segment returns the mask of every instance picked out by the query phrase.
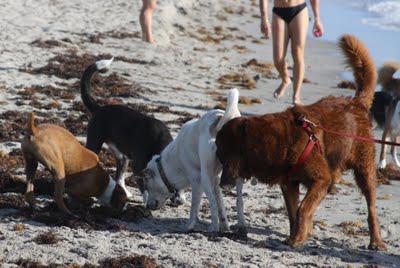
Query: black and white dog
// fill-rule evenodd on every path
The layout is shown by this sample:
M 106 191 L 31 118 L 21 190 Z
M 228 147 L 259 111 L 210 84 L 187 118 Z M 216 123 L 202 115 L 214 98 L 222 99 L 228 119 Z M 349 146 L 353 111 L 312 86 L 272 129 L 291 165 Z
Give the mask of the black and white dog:
M 370 112 L 372 118 L 377 124 L 379 128 L 383 129 L 382 140 L 386 140 L 389 136 L 392 142 L 396 142 L 400 136 L 400 68 L 398 64 L 391 62 L 383 64 L 378 73 L 378 83 L 382 86 L 382 91 L 376 92 L 374 96 L 374 100 Z M 378 167 L 381 168 L 385 168 L 387 164 L 386 159 L 386 145 L 382 145 Z M 391 146 L 391 153 L 394 161 L 397 167 L 400 167 L 400 162 L 398 159 L 396 151 L 396 146 Z
M 81 96 L 84 104 L 90 112 L 92 116 L 88 123 L 86 147 L 97 154 L 99 153 L 102 147 L 103 143 L 106 143 L 116 156 L 117 161 L 116 180 L 126 190 L 123 175 L 131 160 L 131 167 L 134 173 L 137 173 L 144 169 L 153 156 L 160 153 L 173 139 L 166 125 L 161 121 L 141 113 L 124 105 L 109 105 L 101 106 L 90 96 L 91 88 L 91 80 L 93 75 L 100 70 L 107 69 L 114 59 L 109 60 L 101 60 L 91 65 L 85 70 L 81 79 Z
M 381 91 L 375 93 L 373 104 L 370 110 L 371 115 L 376 122 L 379 128 L 383 129 L 382 140 L 386 140 L 389 136 L 392 142 L 397 142 L 398 138 L 400 135 L 400 97 L 393 96 L 390 92 L 385 91 Z M 387 164 L 386 159 L 386 145 L 382 144 L 378 167 L 381 168 L 385 168 Z M 400 162 L 398 159 L 396 151 L 396 146 L 391 146 L 391 153 L 394 161 L 397 167 L 400 167 Z

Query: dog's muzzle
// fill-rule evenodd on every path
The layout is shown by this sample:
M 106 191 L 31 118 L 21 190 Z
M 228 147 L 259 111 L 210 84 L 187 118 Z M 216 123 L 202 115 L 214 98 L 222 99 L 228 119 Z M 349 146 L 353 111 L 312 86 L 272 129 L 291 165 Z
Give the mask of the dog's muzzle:
M 146 205 L 146 209 L 153 210 L 157 210 L 159 207 L 159 202 L 156 200 L 152 201 L 154 202 L 148 203 Z

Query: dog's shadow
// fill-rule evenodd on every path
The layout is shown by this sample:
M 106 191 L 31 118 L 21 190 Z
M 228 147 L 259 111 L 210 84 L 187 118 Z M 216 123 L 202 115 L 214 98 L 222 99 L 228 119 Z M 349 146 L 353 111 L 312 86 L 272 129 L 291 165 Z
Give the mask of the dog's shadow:
M 284 240 L 274 239 L 269 239 L 263 242 L 261 247 L 268 248 L 269 250 L 282 252 L 283 251 L 300 253 L 305 256 L 325 256 L 331 258 L 336 258 L 347 263 L 359 263 L 375 265 L 392 266 L 400 263 L 400 256 L 380 251 L 375 251 L 369 250 L 364 247 L 354 248 L 350 248 L 344 244 L 334 240 L 333 238 L 318 239 L 320 245 L 316 244 L 314 239 L 307 240 L 304 245 L 298 248 L 293 248 L 285 244 Z M 304 265 L 304 263 L 298 263 L 300 264 Z

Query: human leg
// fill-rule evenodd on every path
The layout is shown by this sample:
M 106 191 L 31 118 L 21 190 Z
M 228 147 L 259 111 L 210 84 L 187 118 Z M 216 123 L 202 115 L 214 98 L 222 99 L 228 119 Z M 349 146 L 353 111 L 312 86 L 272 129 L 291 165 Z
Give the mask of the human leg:
M 288 71 L 287 64 L 285 59 L 289 40 L 288 27 L 284 20 L 277 15 L 273 14 L 272 28 L 273 40 L 273 52 L 274 62 L 275 66 L 279 73 L 282 80 L 280 85 L 274 92 L 274 97 L 278 98 L 282 97 L 287 87 L 290 85 L 291 81 Z
M 302 11 L 297 14 L 290 23 L 288 27 L 289 29 L 289 34 L 291 39 L 291 43 L 292 55 L 294 63 L 293 70 L 293 80 L 294 84 L 293 88 L 294 92 L 293 97 L 293 104 L 301 104 L 300 95 L 301 87 L 303 82 L 305 65 L 304 62 L 304 51 L 306 40 L 308 25 L 308 12 L 306 7 Z
M 156 0 L 141 0 L 143 1 L 143 5 L 140 14 L 140 21 L 142 32 L 142 40 L 150 43 L 154 43 L 154 40 L 152 34 L 152 16 L 153 12 L 156 7 Z

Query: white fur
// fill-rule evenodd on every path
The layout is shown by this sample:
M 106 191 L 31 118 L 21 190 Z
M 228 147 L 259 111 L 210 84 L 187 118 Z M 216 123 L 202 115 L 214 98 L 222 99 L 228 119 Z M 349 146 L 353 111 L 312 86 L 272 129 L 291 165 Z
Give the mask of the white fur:
M 398 70 L 394 73 L 392 77 L 395 79 L 400 79 L 400 69 Z
M 113 192 L 117 184 L 111 177 L 109 177 L 109 181 L 108 185 L 106 189 L 102 195 L 98 197 L 98 201 L 104 205 L 109 205 L 110 203 Z
M 101 60 L 96 62 L 96 66 L 98 70 L 100 70 L 104 69 L 109 68 L 109 67 L 113 61 L 114 57 L 110 58 L 112 59 L 106 60 Z
M 118 178 L 116 178 L 118 185 L 120 185 L 122 187 L 126 194 L 128 199 L 130 199 L 134 196 L 133 195 L 126 187 L 125 182 L 126 177 L 125 179 L 124 173 L 123 175 L 121 171 L 120 177 Z M 107 143 L 108 146 L 110 150 L 115 156 L 117 159 L 117 161 L 120 161 L 125 157 L 123 153 L 119 151 L 115 144 L 111 143 Z
M 131 199 L 133 195 L 132 194 L 126 187 L 125 182 L 125 176 L 122 176 L 122 179 L 118 181 L 118 185 L 120 185 L 123 189 L 124 190 L 126 195 L 128 199 Z
M 219 110 L 213 110 L 208 112 L 199 119 L 195 119 L 185 123 L 176 139 L 167 146 L 161 153 L 161 164 L 170 183 L 179 191 L 191 187 L 192 189 L 192 201 L 189 221 L 187 229 L 192 230 L 195 226 L 197 222 L 201 198 L 204 191 L 210 203 L 211 217 L 212 224 L 209 230 L 213 232 L 220 231 L 225 231 L 229 229 L 221 192 L 219 185 L 222 167 L 216 156 L 216 150 L 215 139 L 218 131 L 225 123 L 234 118 L 241 116 L 237 107 L 239 95 L 237 88 L 229 91 L 226 112 Z M 170 194 L 161 178 L 155 160 L 159 157 L 155 155 L 146 168 L 148 174 L 145 179 L 146 187 L 148 191 L 148 200 L 147 204 L 150 208 L 157 209 L 163 205 Z
M 381 169 L 385 168 L 387 164 L 386 159 L 384 159 L 380 161 L 378 165 L 378 168 L 382 168 Z
M 400 102 L 397 102 L 395 109 L 391 118 L 391 120 L 389 123 L 388 136 L 392 137 L 391 138 L 391 141 L 396 142 L 397 142 L 397 137 L 399 137 L 400 135 Z M 391 151 L 392 156 L 395 163 L 397 167 L 400 167 L 400 162 L 398 159 L 396 151 L 396 146 L 392 146 Z M 385 168 L 387 164 L 386 161 L 385 146 L 383 146 L 384 153 L 383 157 L 384 158 L 380 160 L 380 162 L 378 166 L 380 168 Z

